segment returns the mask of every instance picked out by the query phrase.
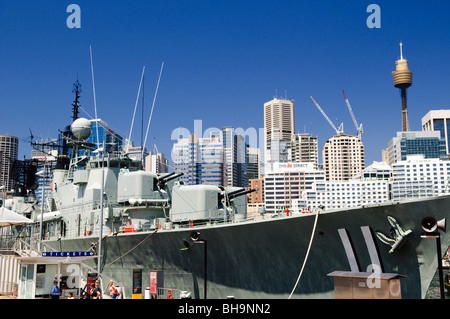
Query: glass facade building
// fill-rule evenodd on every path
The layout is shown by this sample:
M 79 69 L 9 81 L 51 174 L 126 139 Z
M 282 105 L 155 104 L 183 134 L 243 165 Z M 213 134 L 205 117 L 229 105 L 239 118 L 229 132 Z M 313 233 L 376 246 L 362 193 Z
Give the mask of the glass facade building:
M 224 154 L 222 142 L 219 134 L 211 133 L 210 138 L 198 138 L 194 135 L 189 136 L 188 138 L 180 139 L 174 145 L 172 151 L 173 166 L 176 173 L 183 173 L 179 180 L 187 185 L 204 184 L 222 186 L 224 183 Z
M 422 131 L 440 131 L 440 138 L 445 141 L 445 151 L 447 155 L 450 154 L 450 147 L 449 143 L 450 139 L 450 110 L 430 110 L 422 119 Z
M 11 191 L 14 187 L 14 182 L 11 178 L 11 168 L 15 159 L 16 161 L 18 157 L 18 138 L 14 136 L 0 135 L 0 185 L 5 187 L 4 191 Z M 3 191 L 0 192 L 3 194 Z
M 396 137 L 391 139 L 388 145 L 388 159 L 391 166 L 397 162 L 406 160 L 407 155 L 412 155 L 423 154 L 427 158 L 438 158 L 441 156 L 446 155 L 446 148 L 445 139 L 441 139 L 441 132 L 437 131 L 412 131 L 410 132 L 398 132 Z
M 100 119 L 95 119 L 91 120 L 90 119 L 92 130 L 90 137 L 86 140 L 99 146 L 100 148 L 103 144 L 105 141 L 105 148 L 108 153 L 112 153 L 115 155 L 119 155 L 123 148 L 123 138 L 112 130 L 109 127 L 107 123 Z

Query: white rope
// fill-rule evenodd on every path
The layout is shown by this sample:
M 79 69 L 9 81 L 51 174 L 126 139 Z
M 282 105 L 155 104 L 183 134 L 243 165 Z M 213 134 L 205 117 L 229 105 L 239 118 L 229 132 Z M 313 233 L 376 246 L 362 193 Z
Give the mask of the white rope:
M 301 277 L 306 264 L 314 237 L 315 232 L 317 224 L 319 214 L 320 210 L 321 209 L 317 208 L 317 212 L 314 224 L 310 241 L 303 265 L 300 272 L 294 287 L 291 293 L 288 298 L 290 300 L 295 290 L 296 289 Z

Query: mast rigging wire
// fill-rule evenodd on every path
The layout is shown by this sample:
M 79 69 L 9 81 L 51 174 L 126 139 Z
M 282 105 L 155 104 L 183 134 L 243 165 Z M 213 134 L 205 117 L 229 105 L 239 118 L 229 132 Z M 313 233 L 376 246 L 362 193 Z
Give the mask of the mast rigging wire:
M 163 70 L 164 62 L 162 62 L 162 63 L 159 76 L 155 93 L 152 106 L 150 115 L 147 128 L 146 134 L 143 145 L 142 146 L 142 159 L 143 157 L 144 151 L 148 135 L 150 124 L 154 107 L 158 90 L 162 72 Z

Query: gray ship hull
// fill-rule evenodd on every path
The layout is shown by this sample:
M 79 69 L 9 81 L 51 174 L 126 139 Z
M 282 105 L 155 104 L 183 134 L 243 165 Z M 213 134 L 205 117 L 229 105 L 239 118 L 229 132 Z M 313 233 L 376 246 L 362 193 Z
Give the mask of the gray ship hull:
M 183 240 L 188 239 L 190 232 L 194 229 L 200 232 L 203 239 L 207 240 L 207 297 L 222 299 L 229 295 L 238 298 L 288 298 L 295 285 L 306 256 L 316 218 L 314 213 L 258 221 L 190 228 L 109 235 L 102 241 L 103 273 L 123 285 L 127 296 L 131 296 L 133 283 L 133 269 L 142 269 L 142 288 L 150 286 L 150 271 L 163 271 L 164 287 L 189 291 L 193 298 L 203 298 L 204 276 L 204 250 L 202 244 L 194 245 L 188 250 L 183 250 Z M 404 244 L 393 252 L 389 254 L 390 247 L 374 236 L 383 273 L 398 273 L 407 277 L 401 279 L 401 298 L 423 299 L 437 268 L 436 240 L 422 238 L 421 220 L 428 215 L 438 220 L 449 217 L 450 196 L 430 198 L 394 204 L 383 204 L 371 207 L 320 212 L 311 247 L 303 272 L 292 298 L 334 298 L 334 287 L 333 278 L 327 275 L 335 271 L 350 271 L 350 267 L 338 229 L 347 229 L 361 272 L 367 271 L 372 262 L 361 230 L 361 226 L 369 226 L 374 232 L 379 231 L 389 236 L 392 225 L 388 222 L 388 216 L 394 217 L 405 230 L 413 230 Z M 95 237 L 84 237 L 77 239 L 63 239 L 59 242 L 45 241 L 53 248 L 64 251 L 85 251 L 99 239 Z M 450 243 L 448 235 L 441 231 L 442 253 Z M 96 268 L 96 260 L 89 265 Z

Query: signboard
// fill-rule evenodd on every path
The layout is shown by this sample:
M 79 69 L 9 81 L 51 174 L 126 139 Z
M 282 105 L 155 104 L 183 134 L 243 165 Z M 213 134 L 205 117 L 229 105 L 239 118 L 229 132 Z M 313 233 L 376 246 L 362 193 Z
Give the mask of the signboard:
M 132 299 L 142 299 L 142 269 L 134 269 L 133 272 L 133 282 Z
M 149 291 L 153 296 L 157 296 L 158 292 L 158 287 L 164 287 L 163 280 L 163 271 L 151 271 L 150 274 L 150 291 Z
M 277 163 L 273 163 L 273 171 L 276 172 L 296 171 L 309 170 L 314 169 L 314 163 L 308 162 L 299 163 L 295 162 L 282 163 L 276 162 Z
M 92 256 L 95 254 L 91 251 L 86 251 L 82 252 L 78 251 L 75 251 L 71 252 L 42 252 L 42 257 L 81 257 Z

